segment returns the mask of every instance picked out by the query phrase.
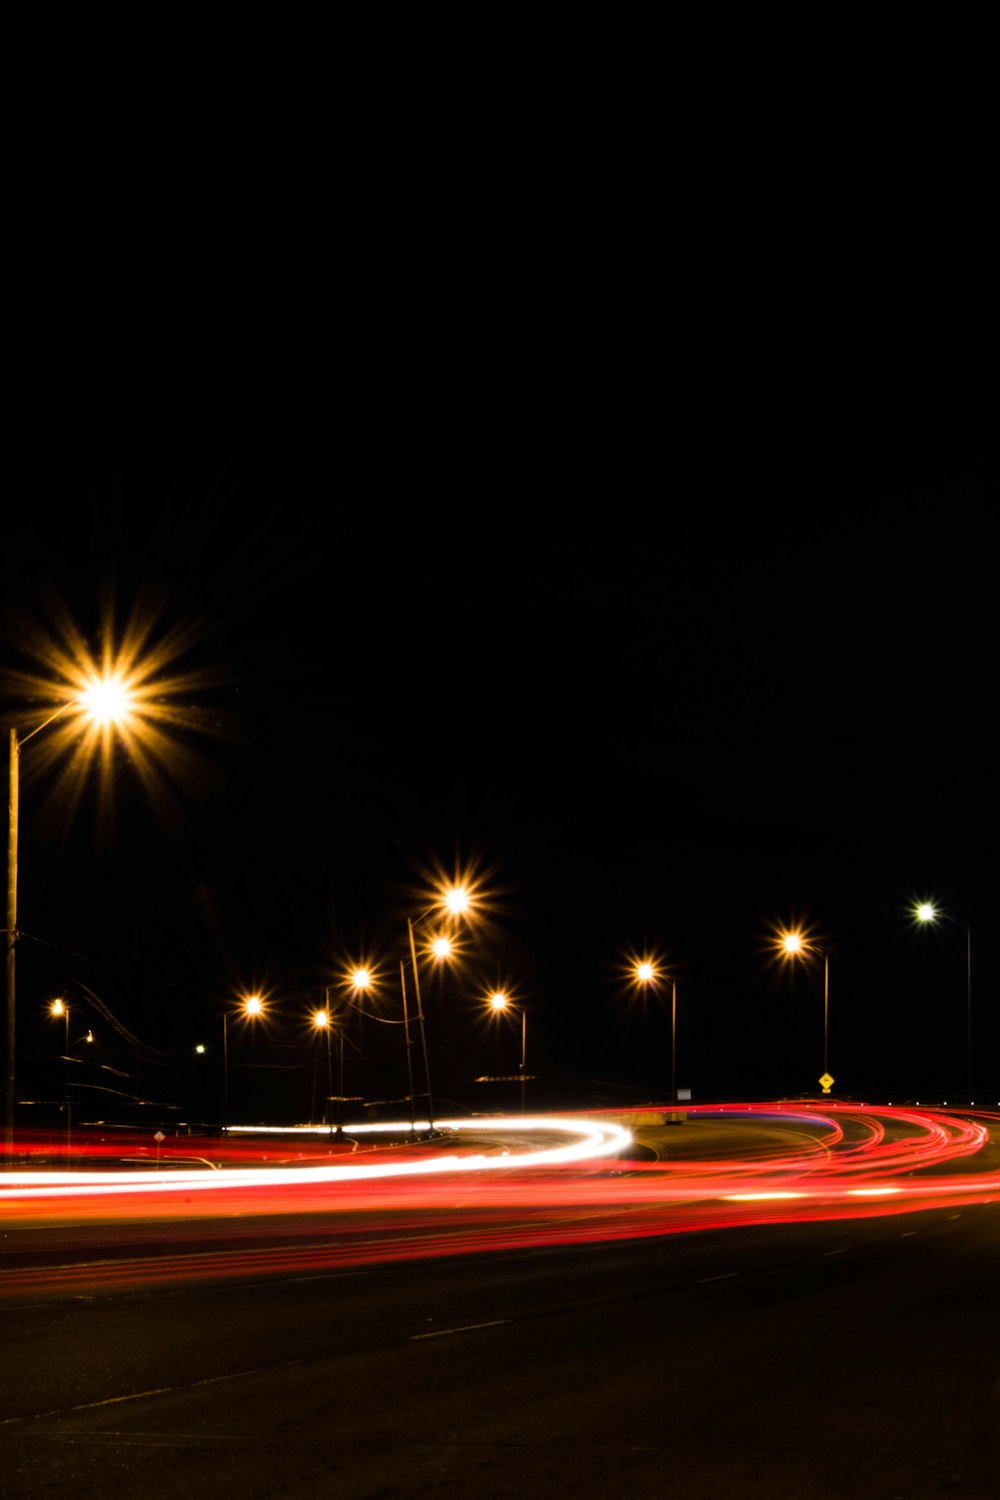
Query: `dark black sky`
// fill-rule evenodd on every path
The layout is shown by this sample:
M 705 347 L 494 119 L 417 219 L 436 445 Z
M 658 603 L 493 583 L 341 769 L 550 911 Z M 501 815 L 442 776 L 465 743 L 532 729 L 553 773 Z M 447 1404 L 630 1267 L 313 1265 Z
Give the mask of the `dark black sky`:
M 545 1078 L 618 1079 L 655 1092 L 668 1080 L 662 1011 L 629 1011 L 616 972 L 625 951 L 658 949 L 679 975 L 678 1081 L 703 1096 L 814 1089 L 821 1006 L 815 976 L 774 984 L 759 947 L 772 921 L 803 917 L 833 956 L 831 1068 L 845 1092 L 952 1088 L 965 1077 L 965 927 L 972 927 L 978 1078 L 996 1085 L 995 849 L 996 255 L 982 142 L 994 136 L 969 36 L 802 40 L 800 54 L 713 35 L 678 36 L 668 57 L 635 39 L 500 48 L 498 72 L 436 56 L 427 73 L 381 39 L 345 81 L 281 75 L 189 46 L 163 90 L 145 70 L 95 83 L 75 62 L 37 86 L 12 163 L 0 675 L 23 663 L 20 613 L 45 623 L 59 602 L 96 650 L 109 589 L 117 628 L 158 608 L 152 641 L 192 625 L 185 704 L 214 731 L 177 737 L 190 756 L 153 805 L 120 752 L 104 799 L 91 781 L 71 813 L 36 741 L 22 756 L 18 984 L 19 1058 L 50 1086 L 46 998 L 65 988 L 82 1014 L 104 1004 L 109 1065 L 135 1067 L 123 1027 L 161 1064 L 162 1093 L 186 1088 L 171 1070 L 241 988 L 259 983 L 275 997 L 276 1023 L 256 1044 L 285 1048 L 289 1090 L 301 1083 L 301 1010 L 359 947 L 395 956 L 418 871 L 474 862 L 502 907 L 467 972 L 427 998 L 434 1059 L 458 1093 L 503 1050 L 468 1023 L 481 980 L 507 979 L 528 1006 L 530 1045 Z M 914 935 L 903 918 L 910 897 L 934 892 L 960 924 Z M 2 714 L 20 728 L 31 705 L 0 682 Z M 373 1022 L 353 1050 L 376 1051 Z
M 159 609 L 151 640 L 192 622 L 191 643 L 176 664 L 196 673 L 183 697 L 211 732 L 181 731 L 189 768 L 154 805 L 120 754 L 105 802 L 91 782 L 70 819 L 51 798 L 58 776 L 22 757 L 19 917 L 19 1044 L 26 1070 L 45 1055 L 44 999 L 64 988 L 93 1016 L 93 995 L 169 1069 L 203 1033 L 217 1040 L 222 1009 L 240 988 L 263 985 L 275 999 L 270 1055 L 258 1037 L 259 1086 L 302 1091 L 303 1016 L 348 959 L 367 951 L 395 970 L 422 872 L 474 866 L 495 898 L 494 926 L 472 946 L 464 975 L 428 987 L 428 1028 L 444 1097 L 460 1097 L 481 1072 L 506 1067 L 503 1044 L 478 1023 L 482 986 L 507 982 L 528 1007 L 531 1052 L 543 1076 L 619 1082 L 654 1092 L 669 1083 L 669 1038 L 662 1009 L 643 1014 L 620 981 L 624 955 L 653 949 L 673 964 L 679 985 L 678 1082 L 701 1095 L 810 1091 L 820 1070 L 822 997 L 818 973 L 778 984 L 761 949 L 773 921 L 807 920 L 831 951 L 831 1068 L 846 1093 L 953 1088 L 966 1076 L 965 926 L 975 931 L 976 1065 L 983 1084 L 996 1078 L 995 970 L 984 881 L 996 838 L 993 735 L 994 583 L 989 549 L 996 495 L 979 449 L 916 444 L 904 457 L 860 427 L 818 421 L 794 433 L 732 421 L 724 435 L 706 410 L 692 433 L 666 414 L 646 433 L 628 403 L 595 401 L 519 427 L 512 412 L 387 410 L 352 429 L 348 419 L 287 412 L 270 425 L 183 412 L 130 429 L 109 421 L 39 453 L 10 538 L 4 663 L 24 665 L 19 611 L 44 624 L 60 599 L 93 645 L 111 596 L 117 625 Z M 909 898 L 935 893 L 961 925 L 915 934 L 904 920 Z M 395 1034 L 376 1026 L 350 1042 L 357 1070 Z M 110 1059 L 125 1044 L 104 1022 Z M 9 720 L 28 723 L 8 693 Z

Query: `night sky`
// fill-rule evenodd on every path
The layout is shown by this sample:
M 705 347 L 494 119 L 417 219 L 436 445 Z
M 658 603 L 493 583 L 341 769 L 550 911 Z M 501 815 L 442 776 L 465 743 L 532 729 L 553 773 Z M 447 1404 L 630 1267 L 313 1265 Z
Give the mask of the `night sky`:
M 481 1024 L 483 990 L 503 982 L 523 1006 L 539 1103 L 663 1096 L 671 1081 L 667 986 L 641 1004 L 622 978 L 627 955 L 657 954 L 678 984 L 677 1083 L 699 1099 L 815 1092 L 823 1061 L 819 965 L 775 972 L 766 947 L 775 923 L 802 920 L 830 956 L 829 1068 L 845 1096 L 943 1096 L 967 1085 L 966 932 L 972 932 L 975 1083 L 997 1097 L 1000 1051 L 996 925 L 996 281 L 987 99 L 972 49 L 822 45 L 789 67 L 785 49 L 713 39 L 643 61 L 633 44 L 594 65 L 566 39 L 490 77 L 446 62 L 440 90 L 380 48 L 332 104 L 297 68 L 265 84 L 226 55 L 198 81 L 187 64 L 162 92 L 135 70 L 102 92 L 75 62 L 33 101 L 13 172 L 4 502 L 0 522 L 0 721 L 25 735 L 59 699 L 28 697 L 17 672 L 52 673 L 51 643 L 72 628 L 96 656 L 109 618 L 115 645 L 140 624 L 152 649 L 171 644 L 169 704 L 182 713 L 153 796 L 125 748 L 68 794 L 54 726 L 21 750 L 17 981 L 19 1095 L 47 1101 L 63 1088 L 50 998 L 68 996 L 78 1104 L 218 1115 L 222 1018 L 251 987 L 269 995 L 269 1025 L 229 1029 L 233 1110 L 298 1120 L 314 1111 L 316 1047 L 303 1019 L 359 956 L 382 967 L 381 1019 L 345 1015 L 346 1085 L 371 1100 L 401 1097 L 398 974 L 407 916 L 423 910 L 428 874 L 475 873 L 489 908 L 460 972 L 426 979 L 427 1032 L 440 1099 L 493 1108 L 501 1091 L 474 1081 L 517 1064 L 517 1028 Z M 915 932 L 906 916 L 915 897 L 937 897 L 951 920 Z
M 638 383 L 594 394 L 583 381 L 546 406 L 540 377 L 531 394 L 484 401 L 456 380 L 421 397 L 282 405 L 280 419 L 201 403 L 68 422 L 55 437 L 39 421 L 26 488 L 5 531 L 3 669 L 32 667 L 25 619 L 52 640 L 63 610 L 97 654 L 103 620 L 150 622 L 149 643 L 178 638 L 164 676 L 188 676 L 171 701 L 189 711 L 154 797 L 120 747 L 108 779 L 91 774 L 72 807 L 38 736 L 21 753 L 17 1056 L 20 1097 L 49 1098 L 58 1046 L 45 1006 L 54 993 L 69 997 L 83 1113 L 105 1114 L 137 1097 L 184 1117 L 217 1113 L 222 1014 L 248 988 L 268 994 L 271 1019 L 251 1035 L 229 1021 L 230 1094 L 247 1115 L 302 1119 L 315 1111 L 317 1048 L 303 1020 L 352 961 L 374 959 L 385 974 L 380 1021 L 345 1013 L 345 1090 L 376 1102 L 401 1098 L 398 962 L 433 873 L 474 872 L 487 899 L 489 924 L 470 936 L 461 971 L 424 978 L 427 1030 L 438 1106 L 503 1108 L 514 1096 L 477 1078 L 517 1071 L 518 1032 L 483 1020 L 481 995 L 501 982 L 527 1010 L 528 1068 L 539 1104 L 663 1097 L 671 1084 L 668 984 L 642 1002 L 622 976 L 628 955 L 657 954 L 678 983 L 677 1079 L 696 1099 L 814 1093 L 822 1066 L 822 966 L 776 970 L 766 950 L 775 923 L 802 920 L 830 956 L 829 1060 L 837 1091 L 854 1098 L 966 1092 L 966 930 L 973 932 L 974 1082 L 996 1093 L 1000 1047 L 995 921 L 984 886 L 996 849 L 994 476 L 967 432 L 900 442 L 845 408 L 818 418 L 808 401 L 766 422 L 763 403 L 681 396 L 659 409 Z M 906 920 L 911 900 L 934 895 L 952 919 L 931 932 Z M 5 686 L 5 718 L 23 733 L 39 719 L 16 682 Z

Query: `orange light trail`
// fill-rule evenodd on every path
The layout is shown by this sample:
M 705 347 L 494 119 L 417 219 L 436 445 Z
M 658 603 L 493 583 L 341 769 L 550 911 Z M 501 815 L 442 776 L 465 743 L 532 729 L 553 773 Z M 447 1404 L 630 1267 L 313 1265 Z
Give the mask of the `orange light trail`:
M 635 1140 L 663 1121 L 664 1111 L 439 1121 L 448 1141 L 398 1144 L 408 1127 L 397 1125 L 397 1143 L 361 1152 L 362 1127 L 344 1127 L 349 1141 L 333 1143 L 329 1131 L 245 1132 L 236 1151 L 213 1165 L 138 1171 L 93 1169 L 7 1173 L 0 1181 L 0 1207 L 7 1231 L 0 1257 L 0 1297 L 94 1285 L 123 1287 L 235 1275 L 290 1274 L 434 1256 L 631 1239 L 748 1225 L 871 1217 L 994 1202 L 1000 1199 L 1000 1168 L 975 1169 L 981 1152 L 995 1162 L 1000 1114 L 817 1103 L 687 1107 L 688 1124 L 670 1128 L 671 1159 L 655 1159 Z M 101 1266 L 30 1266 L 28 1246 L 45 1246 L 45 1233 L 81 1226 L 106 1226 L 108 1240 L 138 1234 L 151 1253 L 104 1259 Z M 25 1231 L 25 1254 L 18 1257 L 18 1230 Z M 540 1147 L 542 1131 L 556 1138 Z

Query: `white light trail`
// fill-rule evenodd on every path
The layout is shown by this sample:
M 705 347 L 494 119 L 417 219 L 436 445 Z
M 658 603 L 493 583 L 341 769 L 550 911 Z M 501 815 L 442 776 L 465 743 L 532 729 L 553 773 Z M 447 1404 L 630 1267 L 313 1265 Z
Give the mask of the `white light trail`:
M 484 1119 L 471 1118 L 438 1121 L 436 1128 L 452 1133 L 516 1132 L 534 1131 L 573 1136 L 569 1143 L 527 1150 L 505 1150 L 502 1154 L 432 1155 L 414 1160 L 399 1160 L 346 1165 L 259 1168 L 140 1170 L 123 1177 L 122 1171 L 44 1172 L 9 1172 L 0 1181 L 0 1200 L 135 1193 L 161 1193 L 291 1186 L 305 1184 L 314 1186 L 436 1174 L 557 1165 L 613 1156 L 631 1144 L 631 1132 L 613 1122 L 570 1118 L 518 1117 L 515 1122 L 508 1118 Z M 295 1135 L 317 1133 L 316 1128 L 233 1127 L 230 1133 Z M 350 1133 L 406 1134 L 406 1125 L 352 1125 Z M 417 1122 L 415 1129 L 429 1129 L 429 1123 Z

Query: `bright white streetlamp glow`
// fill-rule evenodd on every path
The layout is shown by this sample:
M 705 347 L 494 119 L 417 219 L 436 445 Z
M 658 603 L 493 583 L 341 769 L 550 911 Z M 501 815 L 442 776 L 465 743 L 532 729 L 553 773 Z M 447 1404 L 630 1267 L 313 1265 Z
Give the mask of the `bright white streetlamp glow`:
M 815 954 L 823 959 L 824 983 L 823 1028 L 823 1072 L 820 1080 L 824 1093 L 828 1093 L 833 1081 L 829 1074 L 828 1057 L 829 985 L 829 954 L 827 950 L 816 943 L 809 937 L 794 929 L 781 929 L 778 933 L 775 941 L 780 954 L 786 958 L 806 960 Z
M 959 921 L 949 916 L 932 901 L 925 901 L 914 904 L 911 914 L 918 923 L 934 926 L 946 921 L 966 933 L 966 1049 L 967 1083 L 970 1103 L 972 1103 L 974 1091 L 972 1053 L 972 975 L 971 952 L 971 925 Z
M 676 1062 L 676 1045 L 677 987 L 675 979 L 671 980 L 671 1101 L 677 1103 Z M 657 985 L 661 977 L 659 967 L 649 959 L 636 960 L 634 967 L 634 980 L 641 986 Z
M 466 914 L 470 909 L 472 902 L 472 898 L 467 886 L 460 884 L 447 887 L 442 895 L 441 904 L 450 915 L 456 916 Z
M 79 704 L 94 722 L 101 725 L 120 725 L 127 719 L 134 703 L 132 691 L 119 674 L 108 671 L 100 678 L 92 679 L 79 696 Z
M 502 990 L 494 990 L 487 996 L 487 1003 L 494 1013 L 499 1014 L 509 1011 L 520 1013 L 521 1023 L 521 1044 L 519 1073 L 520 1078 L 521 1112 L 524 1116 L 526 1105 L 525 1089 L 526 1085 L 526 1014 L 523 1006 L 514 1005 L 506 992 Z

